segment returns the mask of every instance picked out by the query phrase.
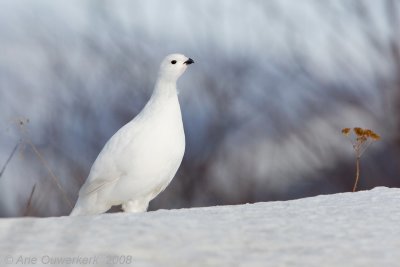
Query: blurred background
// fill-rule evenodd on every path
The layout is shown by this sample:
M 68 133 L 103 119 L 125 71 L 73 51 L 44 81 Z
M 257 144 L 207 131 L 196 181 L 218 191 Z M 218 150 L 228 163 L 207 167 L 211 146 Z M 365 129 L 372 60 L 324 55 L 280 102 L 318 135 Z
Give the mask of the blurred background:
M 285 200 L 317 195 L 351 191 L 355 174 L 355 159 L 351 144 L 341 133 L 342 127 L 368 127 L 381 135 L 382 139 L 372 145 L 361 158 L 360 191 L 378 186 L 399 187 L 400 182 L 400 3 L 395 0 L 370 1 L 354 0 L 326 1 L 313 0 L 187 1 L 180 0 L 120 1 L 10 1 L 0 1 L 0 217 L 68 215 L 96 157 L 113 133 L 139 113 L 151 94 L 160 62 L 168 53 L 181 52 L 196 61 L 178 82 L 187 143 L 184 161 L 170 186 L 151 203 L 149 210 L 247 203 L 262 201 Z

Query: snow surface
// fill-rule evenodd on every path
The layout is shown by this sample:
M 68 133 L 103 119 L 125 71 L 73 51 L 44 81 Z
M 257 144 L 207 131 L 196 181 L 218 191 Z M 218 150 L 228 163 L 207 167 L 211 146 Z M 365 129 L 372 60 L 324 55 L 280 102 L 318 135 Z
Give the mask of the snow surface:
M 290 201 L 176 210 L 161 210 L 140 214 L 107 214 L 83 217 L 36 218 L 0 219 L 0 266 L 50 266 L 49 260 L 64 260 L 64 264 L 52 264 L 56 266 L 364 266 L 400 266 L 400 189 L 379 187 L 369 191 L 320 196 Z M 116 258 L 121 263 L 111 264 Z M 85 256 L 91 262 L 84 263 Z M 130 257 L 133 263 L 128 264 Z M 67 264 L 69 260 L 74 262 Z M 26 264 L 21 263 L 24 259 Z

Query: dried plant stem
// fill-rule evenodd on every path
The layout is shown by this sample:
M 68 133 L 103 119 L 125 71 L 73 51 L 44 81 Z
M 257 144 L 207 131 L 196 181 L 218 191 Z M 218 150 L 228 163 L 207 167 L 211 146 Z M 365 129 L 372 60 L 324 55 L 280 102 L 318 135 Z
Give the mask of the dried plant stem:
M 3 166 L 0 172 L 0 178 L 1 178 L 7 166 L 11 160 L 17 149 L 19 145 L 19 143 L 17 143 L 9 156 L 7 160 Z
M 37 150 L 36 146 L 32 143 L 30 139 L 25 139 L 25 143 L 26 142 L 30 145 L 32 149 L 48 172 L 52 178 L 54 182 L 60 191 L 62 193 L 63 197 L 70 208 L 73 208 L 73 206 L 69 199 L 68 198 L 66 193 L 59 182 L 57 177 L 51 169 L 47 162 L 43 157 L 39 151 Z
M 31 208 L 32 199 L 35 191 L 36 185 L 37 184 L 35 184 L 32 189 L 28 202 L 26 206 L 25 211 L 23 216 L 27 216 L 28 215 Z
M 380 136 L 373 131 L 369 129 L 365 129 L 358 127 L 354 127 L 352 133 L 351 128 L 343 128 L 342 133 L 343 135 L 352 137 L 350 140 L 351 143 L 356 156 L 356 176 L 355 181 L 352 192 L 356 191 L 359 178 L 360 174 L 360 159 L 362 155 L 366 150 L 372 143 L 372 142 L 380 140 Z
M 360 168 L 360 156 L 357 156 L 356 159 L 356 176 L 355 181 L 352 192 L 355 192 L 356 190 L 359 178 Z
M 33 151 L 41 162 L 60 191 L 65 201 L 72 210 L 73 206 L 68 198 L 66 193 L 63 189 L 57 177 L 51 169 L 48 163 L 32 142 L 25 127 L 25 124 L 29 122 L 28 118 L 26 121 L 22 120 L 18 120 L 19 127 L 23 136 L 24 136 L 23 141 L 31 147 Z

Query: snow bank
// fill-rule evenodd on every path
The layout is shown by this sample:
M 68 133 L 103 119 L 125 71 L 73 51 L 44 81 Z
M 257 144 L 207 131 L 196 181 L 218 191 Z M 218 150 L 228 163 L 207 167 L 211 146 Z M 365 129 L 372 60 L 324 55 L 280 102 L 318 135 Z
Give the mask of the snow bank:
M 237 206 L 228 206 L 174 210 L 162 210 L 141 214 L 108 214 L 86 217 L 77 217 L 4 219 L 0 220 L 0 266 L 194 266 L 370 266 L 400 266 L 400 189 L 392 189 L 380 187 L 369 191 L 320 196 L 290 201 L 249 204 Z

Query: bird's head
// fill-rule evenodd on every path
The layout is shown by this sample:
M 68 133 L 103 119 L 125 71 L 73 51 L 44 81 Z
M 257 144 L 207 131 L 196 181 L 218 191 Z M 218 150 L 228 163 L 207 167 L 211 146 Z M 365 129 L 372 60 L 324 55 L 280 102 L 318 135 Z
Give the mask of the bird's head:
M 176 82 L 179 77 L 184 73 L 188 65 L 189 65 L 195 62 L 192 59 L 185 56 L 181 54 L 170 54 L 162 61 L 159 72 L 159 79 L 165 80 L 167 81 Z

